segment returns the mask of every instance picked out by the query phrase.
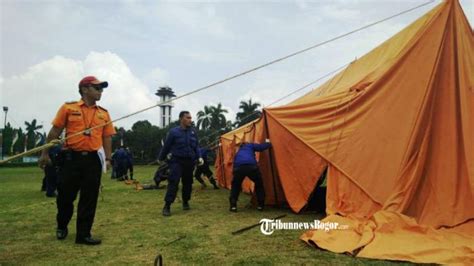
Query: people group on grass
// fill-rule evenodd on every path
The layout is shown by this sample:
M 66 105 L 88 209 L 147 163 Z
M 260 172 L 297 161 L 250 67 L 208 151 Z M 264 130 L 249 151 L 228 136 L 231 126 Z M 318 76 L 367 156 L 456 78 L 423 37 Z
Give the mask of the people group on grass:
M 133 180 L 133 167 L 132 154 L 123 146 L 112 153 L 112 136 L 116 133 L 109 112 L 104 108 L 96 104 L 101 98 L 103 90 L 109 86 L 108 82 L 99 80 L 93 76 L 86 76 L 78 83 L 78 91 L 81 97 L 78 101 L 67 102 L 60 107 L 52 123 L 52 127 L 48 134 L 47 141 L 58 140 L 64 130 L 65 137 L 62 145 L 43 150 L 38 164 L 45 170 L 45 188 L 47 196 L 56 197 L 57 215 L 56 238 L 63 241 L 68 235 L 68 226 L 74 211 L 74 203 L 79 193 L 79 201 L 77 211 L 75 243 L 79 244 L 94 245 L 101 244 L 101 240 L 92 236 L 91 232 L 96 212 L 97 202 L 103 169 L 112 169 L 112 178 L 119 180 Z M 210 168 L 207 156 L 211 150 L 207 147 L 199 147 L 198 133 L 194 128 L 191 113 L 183 110 L 179 114 L 179 126 L 170 129 L 158 157 L 159 165 L 154 177 L 156 188 L 160 188 L 160 182 L 167 180 L 167 185 L 162 213 L 166 217 L 171 216 L 171 207 L 177 197 L 179 182 L 182 184 L 181 197 L 183 210 L 189 211 L 191 207 L 193 176 L 205 189 L 206 185 L 202 178 L 204 174 L 215 189 L 219 188 Z M 263 210 L 265 197 L 262 179 L 255 155 L 256 152 L 263 152 L 272 146 L 268 139 L 263 143 L 242 143 L 234 159 L 233 178 L 229 201 L 229 211 L 237 212 L 237 203 L 243 180 L 247 177 L 254 182 L 258 203 L 257 210 Z M 57 186 L 57 197 L 55 192 Z

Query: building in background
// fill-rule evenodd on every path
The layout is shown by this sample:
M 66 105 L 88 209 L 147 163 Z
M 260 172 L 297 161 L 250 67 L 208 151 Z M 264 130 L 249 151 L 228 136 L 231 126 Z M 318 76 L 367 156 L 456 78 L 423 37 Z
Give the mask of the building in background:
M 159 97 L 160 114 L 159 117 L 159 127 L 163 128 L 167 126 L 171 123 L 172 115 L 172 107 L 175 105 L 171 102 L 166 102 L 176 96 L 171 88 L 167 86 L 163 86 L 165 87 L 160 87 L 155 94 Z

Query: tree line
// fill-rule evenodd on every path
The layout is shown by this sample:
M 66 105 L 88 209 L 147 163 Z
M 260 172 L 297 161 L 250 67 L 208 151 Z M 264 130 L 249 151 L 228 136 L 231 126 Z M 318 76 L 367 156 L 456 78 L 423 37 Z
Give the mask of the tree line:
M 205 105 L 202 110 L 198 111 L 194 119 L 201 146 L 212 147 L 216 144 L 220 135 L 230 131 L 258 118 L 261 116 L 261 104 L 250 99 L 247 101 L 241 101 L 239 107 L 239 111 L 236 115 L 235 121 L 227 120 L 225 114 L 229 112 L 219 103 L 216 105 Z M 117 134 L 113 136 L 112 142 L 114 150 L 123 145 L 129 148 L 132 152 L 135 160 L 146 163 L 155 160 L 162 146 L 169 128 L 179 125 L 178 119 L 165 128 L 160 128 L 145 120 L 135 122 L 128 131 L 122 127 L 116 128 Z M 30 122 L 25 122 L 25 129 L 19 128 L 14 128 L 8 123 L 3 131 L 3 154 L 7 156 L 14 155 L 44 144 L 46 139 L 46 133 L 41 133 L 38 131 L 44 127 L 36 124 L 38 120 L 34 119 Z
M 25 121 L 25 129 L 20 128 L 13 128 L 8 122 L 2 132 L 3 150 L 3 155 L 14 155 L 44 144 L 46 137 L 45 133 L 41 133 L 38 131 L 44 127 L 37 124 L 37 120 L 35 118 L 30 122 Z

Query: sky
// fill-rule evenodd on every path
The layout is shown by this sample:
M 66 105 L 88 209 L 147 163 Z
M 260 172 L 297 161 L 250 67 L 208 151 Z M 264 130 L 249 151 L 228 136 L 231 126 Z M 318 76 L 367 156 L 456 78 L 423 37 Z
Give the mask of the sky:
M 427 2 L 414 0 L 255 1 L 143 1 L 81 0 L 71 1 L 49 0 L 0 0 L 0 105 L 9 107 L 7 119 L 14 127 L 24 127 L 24 122 L 36 119 L 47 131 L 61 103 L 80 99 L 76 85 L 83 76 L 93 75 L 110 83 L 98 104 L 109 110 L 114 119 L 155 104 L 159 98 L 153 94 L 162 86 L 170 86 L 178 96 L 254 67 Z M 174 101 L 173 118 L 182 110 L 190 110 L 193 116 L 206 105 L 221 103 L 229 112 L 226 117 L 234 121 L 240 101 L 251 99 L 265 106 L 294 90 L 362 56 L 398 32 L 441 2 L 436 0 L 433 3 L 321 47 L 193 95 Z M 119 121 L 114 125 L 129 128 L 137 121 L 146 119 L 158 126 L 159 109 L 155 108 L 144 113 Z M 474 21 L 474 0 L 459 0 L 472 27 Z M 308 92 L 313 86 L 277 103 L 284 104 Z

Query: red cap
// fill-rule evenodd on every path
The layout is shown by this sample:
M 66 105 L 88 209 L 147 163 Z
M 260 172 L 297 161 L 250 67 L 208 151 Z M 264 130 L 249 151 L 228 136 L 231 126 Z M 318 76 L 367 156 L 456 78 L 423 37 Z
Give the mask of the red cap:
M 97 85 L 101 85 L 103 89 L 108 87 L 108 82 L 106 81 L 100 81 L 94 76 L 85 76 L 79 83 L 79 87 L 83 86 L 92 85 L 90 84 Z

